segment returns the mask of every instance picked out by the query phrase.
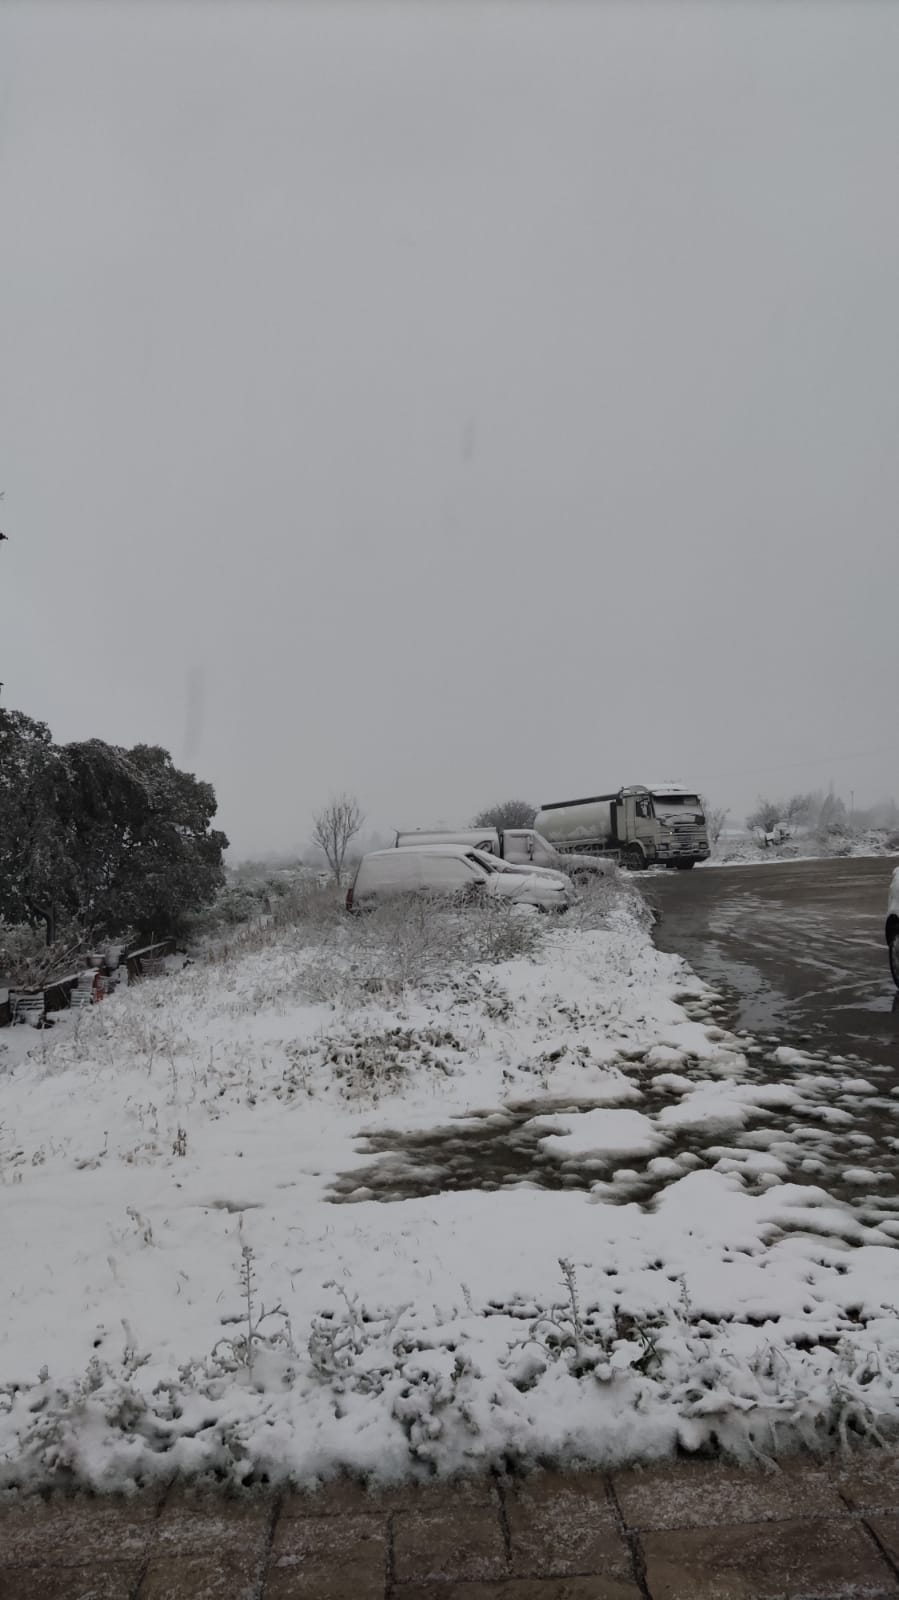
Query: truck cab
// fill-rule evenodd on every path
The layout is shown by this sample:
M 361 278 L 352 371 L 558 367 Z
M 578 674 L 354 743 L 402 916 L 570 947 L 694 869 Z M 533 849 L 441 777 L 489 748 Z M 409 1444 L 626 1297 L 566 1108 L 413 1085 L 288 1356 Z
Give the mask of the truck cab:
M 656 846 L 656 857 L 660 864 L 689 870 L 697 861 L 709 858 L 710 850 L 706 821 L 700 796 L 680 785 L 667 783 L 653 786 L 650 790 L 652 810 L 657 829 Z

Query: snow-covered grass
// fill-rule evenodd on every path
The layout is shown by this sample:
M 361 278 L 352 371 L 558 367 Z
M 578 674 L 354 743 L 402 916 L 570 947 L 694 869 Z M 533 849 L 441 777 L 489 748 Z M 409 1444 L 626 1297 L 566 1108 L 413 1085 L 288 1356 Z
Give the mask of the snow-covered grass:
M 717 1446 L 747 1457 L 891 1429 L 899 1393 L 899 1224 L 862 1124 L 867 1109 L 888 1120 L 899 1108 L 870 1081 L 788 1050 L 774 1060 L 715 1026 L 709 993 L 676 958 L 655 951 L 635 891 L 614 878 L 558 926 L 542 918 L 416 913 L 349 921 L 324 897 L 250 930 L 178 974 L 133 989 L 43 1035 L 0 1079 L 1 1262 L 7 1312 L 0 1334 L 0 1485 L 74 1481 L 110 1488 L 178 1473 L 310 1481 L 343 1468 L 386 1479 L 533 1458 L 610 1464 Z

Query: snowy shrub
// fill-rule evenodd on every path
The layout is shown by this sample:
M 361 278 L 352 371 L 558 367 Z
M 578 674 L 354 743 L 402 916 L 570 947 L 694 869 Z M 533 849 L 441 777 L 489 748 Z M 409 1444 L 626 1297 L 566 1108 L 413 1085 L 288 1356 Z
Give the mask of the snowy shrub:
M 564 920 L 565 929 L 605 930 L 613 926 L 616 920 L 624 916 L 636 922 L 637 926 L 647 929 L 652 925 L 653 917 L 646 898 L 630 877 L 613 868 L 606 873 L 589 878 L 580 886 L 577 897 Z
M 458 968 L 534 957 L 546 932 L 545 919 L 522 913 L 502 904 L 461 910 L 425 898 L 411 897 L 387 902 L 365 917 L 336 917 L 329 923 L 325 914 L 315 940 L 309 934 L 309 944 L 313 951 L 297 980 L 306 998 L 331 1005 L 354 1006 L 444 984 Z M 307 934 L 307 927 L 296 923 L 291 934 L 299 944 Z
M 394 1335 L 399 1324 L 409 1307 L 404 1305 L 394 1309 L 391 1313 L 374 1314 L 360 1304 L 360 1296 L 332 1279 L 323 1284 L 325 1290 L 334 1289 L 343 1303 L 337 1311 L 323 1311 L 313 1316 L 308 1344 L 308 1352 L 313 1372 L 337 1394 L 352 1391 L 369 1394 L 380 1394 L 394 1365 L 394 1359 L 370 1359 L 380 1344 L 395 1355 Z
M 395 1091 L 410 1072 L 434 1072 L 447 1076 L 453 1076 L 453 1059 L 460 1057 L 481 1039 L 462 1041 L 449 1027 L 433 1025 L 417 1028 L 397 1026 L 372 1031 L 358 1025 L 338 1032 L 330 1032 L 311 1041 L 295 1041 L 284 1046 L 288 1063 L 276 1092 L 279 1098 L 290 1101 L 298 1094 L 310 1093 L 324 1070 L 345 1099 L 368 1098 L 377 1100 L 381 1094 Z
M 344 914 L 344 898 L 333 885 L 323 887 L 313 882 L 301 881 L 293 885 L 283 886 L 276 897 L 263 899 L 253 895 L 256 909 L 248 921 L 214 917 L 205 925 L 197 924 L 191 946 L 195 953 L 214 963 L 237 960 L 283 942 L 286 934 L 291 934 L 298 945 L 318 941 L 322 935 L 333 934 L 342 922 Z
M 16 988 L 37 989 L 47 986 L 55 979 L 69 976 L 87 961 L 88 942 L 83 930 L 68 929 L 53 943 L 48 946 L 44 931 L 25 924 L 11 924 L 0 920 L 0 972 Z

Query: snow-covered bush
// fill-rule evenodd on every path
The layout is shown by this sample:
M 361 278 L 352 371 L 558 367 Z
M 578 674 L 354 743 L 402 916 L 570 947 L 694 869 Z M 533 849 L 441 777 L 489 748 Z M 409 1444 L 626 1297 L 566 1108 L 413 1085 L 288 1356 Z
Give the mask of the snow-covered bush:
M 323 1003 L 353 1005 L 441 982 L 456 968 L 530 957 L 539 949 L 548 919 L 500 903 L 462 909 L 450 906 L 443 900 L 414 896 L 389 901 L 364 916 L 348 916 L 343 895 L 332 884 L 302 883 L 284 893 L 266 916 L 205 941 L 204 956 L 213 963 L 234 962 L 267 948 L 291 948 L 302 961 L 302 977 L 296 969 L 295 993 Z M 608 903 L 612 891 L 596 891 Z
M 640 926 L 647 928 L 652 924 L 653 914 L 644 895 L 630 877 L 623 874 L 610 864 L 608 872 L 588 878 L 578 886 L 578 894 L 564 920 L 564 927 L 588 930 L 609 928 L 617 914 L 625 914 L 635 919 Z
M 332 1003 L 357 1004 L 376 998 L 395 996 L 444 982 L 455 969 L 530 957 L 539 949 L 546 920 L 500 904 L 462 910 L 418 896 L 387 902 L 362 918 L 341 917 L 317 935 L 318 953 L 305 969 L 304 984 L 308 998 Z M 295 930 L 301 938 L 306 931 L 300 923 Z
M 70 930 L 51 944 L 47 944 L 44 930 L 25 925 L 7 923 L 0 920 L 0 972 L 15 988 L 38 989 L 46 986 L 54 979 L 70 975 L 86 957 L 87 943 L 82 930 Z
M 755 808 L 746 818 L 747 828 L 755 835 L 757 845 L 776 857 L 817 856 L 843 856 L 853 854 L 877 854 L 890 850 L 890 823 L 896 809 L 893 801 L 885 801 L 868 810 L 849 810 L 843 800 L 831 790 L 797 794 L 783 799 L 760 798 Z M 745 858 L 745 846 L 721 851 L 722 858 Z

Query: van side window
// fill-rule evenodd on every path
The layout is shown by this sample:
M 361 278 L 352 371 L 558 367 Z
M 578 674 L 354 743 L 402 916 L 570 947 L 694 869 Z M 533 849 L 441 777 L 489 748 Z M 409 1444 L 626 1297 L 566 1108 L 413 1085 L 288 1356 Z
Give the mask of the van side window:
M 397 885 L 406 885 L 417 882 L 420 874 L 416 852 L 399 852 L 382 855 L 373 855 L 364 860 L 360 867 L 357 879 L 357 886 L 359 890 Z
M 463 887 L 471 882 L 472 868 L 468 858 L 436 856 L 428 856 L 422 860 L 422 880 L 424 889 L 443 890 L 451 890 Z

